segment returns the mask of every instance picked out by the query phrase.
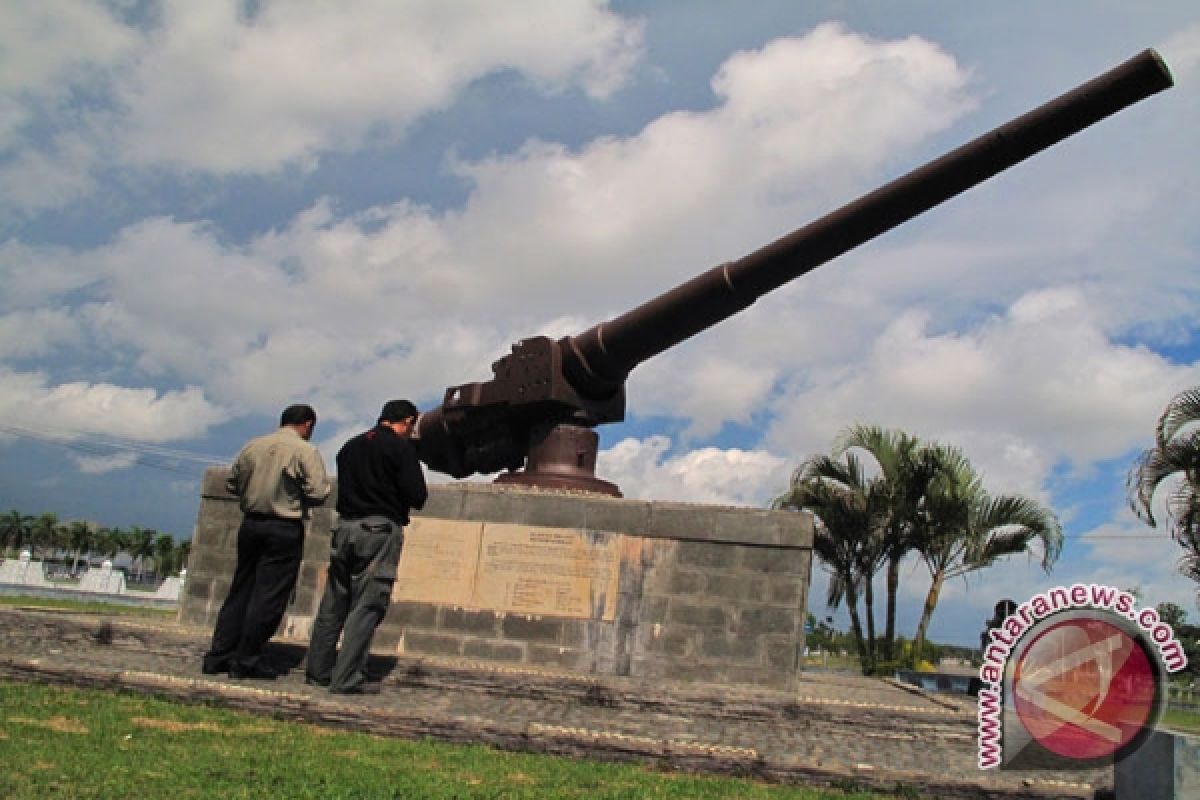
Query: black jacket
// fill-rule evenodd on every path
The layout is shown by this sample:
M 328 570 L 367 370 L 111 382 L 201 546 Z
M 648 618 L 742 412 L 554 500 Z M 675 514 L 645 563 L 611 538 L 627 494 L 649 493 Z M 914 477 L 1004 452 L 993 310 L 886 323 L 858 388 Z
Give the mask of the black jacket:
M 336 458 L 338 485 L 336 510 L 342 518 L 356 519 L 372 515 L 383 515 L 402 525 L 409 524 L 409 510 L 423 508 L 427 498 L 427 488 L 414 444 L 396 434 L 389 428 L 381 424 L 351 439 L 339 451 Z

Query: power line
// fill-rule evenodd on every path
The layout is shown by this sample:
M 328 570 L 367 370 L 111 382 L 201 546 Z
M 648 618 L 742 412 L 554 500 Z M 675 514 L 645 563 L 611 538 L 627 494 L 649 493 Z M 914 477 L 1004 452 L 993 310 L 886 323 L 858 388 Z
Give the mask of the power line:
M 9 424 L 0 424 L 0 432 L 19 437 L 36 441 L 91 456 L 108 457 L 125 454 L 132 454 L 133 458 L 129 465 L 145 467 L 173 473 L 194 476 L 198 471 L 194 468 L 185 468 L 171 462 L 186 461 L 211 466 L 228 464 L 230 459 L 174 448 L 165 447 L 122 437 L 106 436 L 77 430 L 36 428 Z
M 1114 540 L 1120 541 L 1137 540 L 1153 540 L 1176 543 L 1176 540 L 1167 535 L 1153 534 L 1102 534 L 1098 535 L 1082 534 L 1064 536 L 1065 540 L 1079 541 Z
M 45 441 L 58 442 L 65 440 L 72 442 L 82 442 L 98 446 L 122 450 L 128 450 L 182 460 L 213 464 L 227 463 L 229 459 L 180 449 L 166 447 L 130 438 L 111 435 L 104 435 L 72 429 L 37 428 L 8 424 L 0 424 L 0 431 Z

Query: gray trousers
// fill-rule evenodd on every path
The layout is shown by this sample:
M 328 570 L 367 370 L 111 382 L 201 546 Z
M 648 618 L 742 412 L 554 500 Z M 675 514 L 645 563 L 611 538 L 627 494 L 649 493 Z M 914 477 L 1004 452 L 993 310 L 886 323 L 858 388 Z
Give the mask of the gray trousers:
M 332 692 L 353 692 L 366 681 L 366 669 L 371 639 L 387 611 L 404 538 L 403 527 L 383 516 L 369 516 L 359 519 L 341 519 L 332 532 L 330 561 L 325 589 L 313 627 L 307 659 L 306 677 L 309 682 L 328 686 Z M 337 648 L 339 635 L 343 638 L 340 652 Z

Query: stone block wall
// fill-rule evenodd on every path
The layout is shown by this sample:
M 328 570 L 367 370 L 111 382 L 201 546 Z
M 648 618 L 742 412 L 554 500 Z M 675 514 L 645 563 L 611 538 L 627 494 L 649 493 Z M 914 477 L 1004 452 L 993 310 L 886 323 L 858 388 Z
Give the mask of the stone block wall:
M 469 602 L 437 603 L 422 601 L 421 587 L 405 586 L 404 598 L 393 603 L 372 644 L 378 654 L 432 656 L 561 669 L 576 672 L 788 688 L 795 681 L 803 650 L 805 609 L 811 569 L 812 525 L 807 514 L 634 500 L 476 483 L 431 484 L 428 506 L 414 517 L 414 528 L 436 541 L 440 528 L 478 522 L 485 545 L 494 527 L 546 530 L 615 557 L 596 568 L 608 572 L 617 600 L 600 596 L 591 614 L 522 613 L 511 608 L 472 606 Z M 225 469 L 207 472 L 180 614 L 181 622 L 211 626 L 225 596 L 236 557 L 236 530 L 241 518 L 235 500 L 224 491 Z M 297 591 L 282 625 L 282 636 L 305 642 L 323 588 L 334 502 L 332 497 L 310 520 Z M 405 576 L 406 560 L 416 551 L 406 545 L 400 571 Z
M 810 565 L 810 551 L 786 546 L 694 540 L 655 540 L 651 548 L 642 589 L 642 613 L 630 672 L 641 676 L 704 681 L 717 673 L 725 683 L 780 686 L 782 677 L 796 674 L 803 654 L 804 624 Z
M 187 567 L 188 578 L 181 595 L 179 617 L 181 622 L 212 628 L 229 588 L 236 563 L 237 532 L 242 516 L 236 498 L 227 492 L 224 485 L 230 471 L 224 468 L 208 468 L 202 481 L 200 505 Z M 295 591 L 281 626 L 280 634 L 289 638 L 306 639 L 323 589 L 324 570 L 328 562 L 330 533 L 336 518 L 333 508 L 336 494 L 332 494 L 323 506 L 312 510 L 311 518 L 306 523 L 303 557 Z

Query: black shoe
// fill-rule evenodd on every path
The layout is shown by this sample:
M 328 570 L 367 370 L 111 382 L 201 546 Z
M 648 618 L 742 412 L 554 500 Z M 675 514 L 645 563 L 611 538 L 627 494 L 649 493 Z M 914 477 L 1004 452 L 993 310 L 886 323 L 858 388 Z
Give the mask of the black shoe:
M 330 694 L 363 695 L 377 695 L 382 693 L 382 684 L 379 682 L 367 681 L 359 685 L 344 689 L 330 689 Z
M 230 667 L 228 662 L 210 663 L 206 661 L 202 663 L 201 670 L 203 675 L 215 675 L 228 672 Z
M 240 680 L 275 680 L 279 675 L 275 670 L 264 665 L 259 664 L 246 669 L 230 666 L 229 673 L 230 678 Z
M 319 680 L 310 676 L 306 675 L 305 680 L 305 684 L 326 688 L 330 685 L 330 680 Z

